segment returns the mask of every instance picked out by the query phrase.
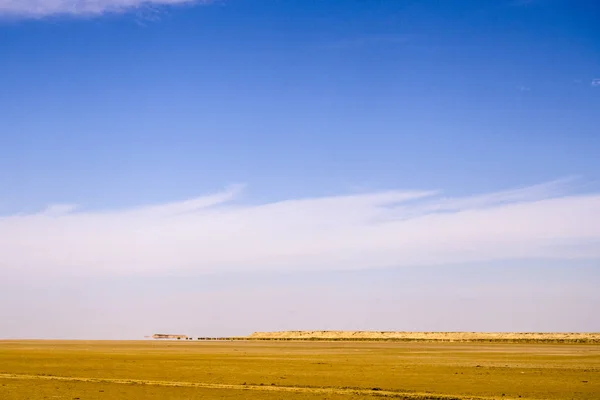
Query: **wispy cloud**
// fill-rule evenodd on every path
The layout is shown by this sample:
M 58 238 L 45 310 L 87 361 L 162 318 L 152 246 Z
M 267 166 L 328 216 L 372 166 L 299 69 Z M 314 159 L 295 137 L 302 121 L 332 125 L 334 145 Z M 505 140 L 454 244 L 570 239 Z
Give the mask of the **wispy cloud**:
M 591 83 L 592 86 L 600 86 L 600 78 L 596 79 L 593 79 Z
M 189 4 L 204 4 L 212 2 L 211 0 L 0 0 L 0 15 L 22 17 L 38 18 L 61 15 L 88 16 L 101 15 L 107 13 L 121 13 L 133 10 L 138 10 L 149 7 L 166 6 Z
M 17 273 L 88 274 L 161 274 L 173 272 L 198 272 L 280 270 L 360 269 L 394 266 L 439 264 L 499 259 L 549 257 L 600 257 L 600 194 L 569 195 L 569 181 L 558 181 L 526 188 L 461 198 L 445 198 L 433 191 L 392 191 L 343 196 L 290 200 L 258 205 L 241 205 L 230 202 L 242 188 L 237 187 L 212 195 L 177 203 L 115 211 L 85 212 L 62 206 L 31 215 L 16 215 L 0 218 L 0 271 Z

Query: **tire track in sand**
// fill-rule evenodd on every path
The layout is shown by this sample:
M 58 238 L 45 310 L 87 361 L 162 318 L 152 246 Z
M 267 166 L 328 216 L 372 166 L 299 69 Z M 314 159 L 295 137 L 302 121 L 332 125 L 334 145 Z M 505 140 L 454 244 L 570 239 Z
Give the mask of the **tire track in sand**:
M 193 382 L 161 381 L 133 379 L 92 378 L 78 377 L 71 377 L 44 375 L 11 374 L 5 373 L 0 373 L 0 379 L 29 380 L 43 380 L 77 382 L 118 384 L 125 385 L 145 385 L 167 387 L 179 387 L 209 389 L 266 391 L 275 392 L 300 393 L 329 394 L 363 396 L 391 398 L 410 400 L 511 400 L 506 397 L 470 397 L 439 394 L 393 391 L 373 389 L 322 387 L 282 386 L 273 385 L 239 384 L 228 384 Z

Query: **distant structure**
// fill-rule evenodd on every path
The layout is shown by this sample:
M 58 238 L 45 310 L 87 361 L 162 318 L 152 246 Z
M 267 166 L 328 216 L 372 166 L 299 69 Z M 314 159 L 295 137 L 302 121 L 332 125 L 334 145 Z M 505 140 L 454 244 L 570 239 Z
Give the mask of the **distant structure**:
M 154 339 L 173 339 L 184 340 L 188 340 L 188 336 L 187 335 L 167 334 L 156 334 L 152 335 L 153 340 Z

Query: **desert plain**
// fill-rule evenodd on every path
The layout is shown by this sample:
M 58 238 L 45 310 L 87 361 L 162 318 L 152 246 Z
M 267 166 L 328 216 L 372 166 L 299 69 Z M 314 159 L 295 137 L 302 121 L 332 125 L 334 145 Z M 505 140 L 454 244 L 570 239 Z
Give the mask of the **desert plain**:
M 323 340 L 301 340 L 280 334 L 254 334 L 246 340 L 180 341 L 0 341 L 0 400 L 42 399 L 94 400 L 131 399 L 340 399 L 386 398 L 409 399 L 482 399 L 600 399 L 600 346 L 591 335 L 587 343 L 523 342 L 485 342 L 425 340 L 415 341 Z

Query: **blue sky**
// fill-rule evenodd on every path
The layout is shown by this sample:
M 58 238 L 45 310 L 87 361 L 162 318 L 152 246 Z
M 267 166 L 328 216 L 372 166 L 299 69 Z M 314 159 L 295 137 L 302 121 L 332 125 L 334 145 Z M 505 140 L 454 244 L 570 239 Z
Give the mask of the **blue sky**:
M 234 318 L 208 326 L 187 324 L 190 308 L 163 325 L 151 325 L 149 306 L 140 302 L 138 326 L 203 334 L 240 334 L 252 329 L 338 329 L 600 330 L 600 319 L 585 311 L 600 305 L 600 296 L 587 289 L 600 283 L 600 80 L 600 5 L 594 1 L 533 0 L 463 1 L 253 0 L 120 2 L 112 0 L 63 2 L 58 0 L 0 1 L 0 235 L 6 239 L 1 244 L 0 277 L 4 276 L 3 304 L 15 303 L 20 294 L 38 292 L 41 284 L 48 298 L 22 305 L 20 321 L 5 328 L 4 336 L 30 337 L 49 310 L 73 307 L 64 285 L 84 288 L 79 302 L 106 314 L 101 323 L 120 337 L 139 337 L 147 333 L 114 317 L 116 307 L 100 300 L 110 295 L 145 297 L 153 286 L 177 304 L 182 291 L 190 298 L 214 299 L 235 291 L 251 306 L 275 298 L 280 307 L 259 324 Z M 406 281 L 422 293 L 434 291 L 449 305 L 456 301 L 455 322 L 445 320 L 433 301 L 411 316 L 394 317 L 394 300 L 378 304 L 376 296 L 388 290 L 392 298 Z M 311 319 L 317 301 L 293 302 L 318 290 L 362 303 L 363 317 L 332 308 L 329 318 Z M 52 337 L 88 337 L 98 329 L 78 330 L 69 322 L 41 335 Z M 504 316 L 494 324 L 485 308 L 462 308 L 460 293 L 469 293 Z M 531 314 L 513 319 L 512 293 L 530 293 Z M 79 321 L 90 312 L 73 310 L 69 321 Z M 5 321 L 17 318 L 9 308 L 0 309 Z M 123 290 L 122 281 L 140 283 L 137 289 Z M 280 317 L 292 308 L 305 317 Z M 41 276 L 41 283 L 28 281 L 32 273 Z M 382 318 L 368 319 L 375 308 Z M 433 284 L 428 275 L 445 277 Z M 562 313 L 553 304 L 566 304 Z

